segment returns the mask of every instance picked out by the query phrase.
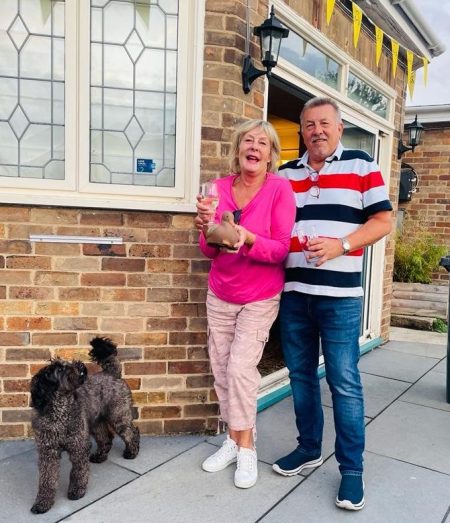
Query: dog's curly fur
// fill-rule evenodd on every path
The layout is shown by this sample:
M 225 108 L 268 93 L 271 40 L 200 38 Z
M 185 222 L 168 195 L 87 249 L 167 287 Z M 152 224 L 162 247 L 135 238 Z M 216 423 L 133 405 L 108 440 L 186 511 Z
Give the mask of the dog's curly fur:
M 89 461 L 97 463 L 105 461 L 111 448 L 114 434 L 120 436 L 125 443 L 124 458 L 131 459 L 135 458 L 139 451 L 139 431 L 132 421 L 132 409 L 131 392 L 125 381 L 121 379 L 121 368 L 117 356 L 117 347 L 110 339 L 97 337 L 91 340 L 90 359 L 102 366 L 102 372 L 89 376 L 85 365 L 80 361 L 70 362 L 54 358 L 47 367 L 42 368 L 32 379 L 31 384 L 32 405 L 35 411 L 32 423 L 39 456 L 39 486 L 36 499 L 31 509 L 32 513 L 45 513 L 53 505 L 57 486 L 59 469 L 59 460 L 62 451 L 67 451 L 72 463 L 68 493 L 69 499 L 79 499 L 85 495 L 89 474 Z M 96 451 L 90 456 L 90 435 L 94 436 L 97 446 Z

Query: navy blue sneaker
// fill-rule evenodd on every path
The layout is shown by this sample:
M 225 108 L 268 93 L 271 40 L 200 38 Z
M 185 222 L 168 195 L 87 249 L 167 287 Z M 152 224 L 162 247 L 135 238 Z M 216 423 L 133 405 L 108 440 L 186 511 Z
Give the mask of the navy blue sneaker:
M 303 470 L 307 468 L 314 468 L 319 466 L 323 463 L 323 459 L 320 453 L 315 455 L 312 455 L 307 453 L 298 447 L 298 448 L 286 456 L 276 461 L 273 465 L 273 470 L 278 473 L 284 476 L 292 476 L 298 474 Z
M 361 509 L 365 506 L 364 493 L 364 483 L 361 474 L 347 474 L 343 473 L 340 486 L 336 501 L 336 506 L 343 509 L 356 511 Z

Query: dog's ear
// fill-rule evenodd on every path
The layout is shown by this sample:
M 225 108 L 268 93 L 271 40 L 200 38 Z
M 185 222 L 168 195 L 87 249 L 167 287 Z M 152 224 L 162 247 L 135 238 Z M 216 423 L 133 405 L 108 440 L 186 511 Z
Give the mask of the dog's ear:
M 32 378 L 30 387 L 31 397 L 31 404 L 37 411 L 41 413 L 51 400 L 52 397 L 58 388 L 58 381 L 55 376 L 54 370 L 51 365 L 50 365 L 39 370 L 37 374 Z

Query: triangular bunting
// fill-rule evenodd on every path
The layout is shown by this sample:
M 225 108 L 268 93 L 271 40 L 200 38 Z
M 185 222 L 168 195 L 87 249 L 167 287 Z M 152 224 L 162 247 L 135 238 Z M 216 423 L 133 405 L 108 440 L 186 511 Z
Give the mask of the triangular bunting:
M 398 60 L 399 46 L 398 42 L 393 39 L 391 39 L 392 59 L 392 74 L 395 79 L 395 77 L 397 65 Z
M 362 12 L 361 8 L 354 3 L 352 1 L 353 21 L 353 40 L 354 46 L 356 49 L 359 38 L 361 25 L 362 23 Z
M 423 64 L 423 73 L 424 85 L 427 86 L 428 78 L 428 62 L 427 58 L 423 57 L 422 56 Z
M 335 0 L 327 0 L 326 9 L 326 19 L 327 25 L 329 25 L 334 8 L 335 2 Z
M 376 49 L 376 66 L 378 66 L 382 52 L 383 39 L 384 33 L 379 27 L 375 25 L 375 29 Z

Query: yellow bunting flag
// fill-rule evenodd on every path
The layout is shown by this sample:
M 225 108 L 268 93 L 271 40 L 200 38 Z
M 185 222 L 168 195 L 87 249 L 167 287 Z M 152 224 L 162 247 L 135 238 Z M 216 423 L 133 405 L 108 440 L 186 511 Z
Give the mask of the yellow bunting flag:
M 354 46 L 356 49 L 359 38 L 362 19 L 362 12 L 361 8 L 354 3 L 352 1 L 353 21 L 353 40 Z
M 394 79 L 395 77 L 398 59 L 399 47 L 399 43 L 393 39 L 391 39 L 392 57 L 392 72 Z
M 406 50 L 407 64 L 407 84 L 410 85 L 412 80 L 413 68 L 413 60 L 414 56 L 412 51 L 408 50 Z
M 428 62 L 427 58 L 423 57 L 422 56 L 423 64 L 423 73 L 424 85 L 427 86 L 428 78 Z
M 376 65 L 378 66 L 380 58 L 382 53 L 382 49 L 384 32 L 379 27 L 375 25 L 375 29 L 376 47 Z
M 415 83 L 416 75 L 416 71 L 412 71 L 410 78 L 408 81 L 408 85 L 410 96 L 411 101 L 413 97 Z
M 327 25 L 329 25 L 334 8 L 335 2 L 335 0 L 327 0 L 326 9 L 326 19 Z

